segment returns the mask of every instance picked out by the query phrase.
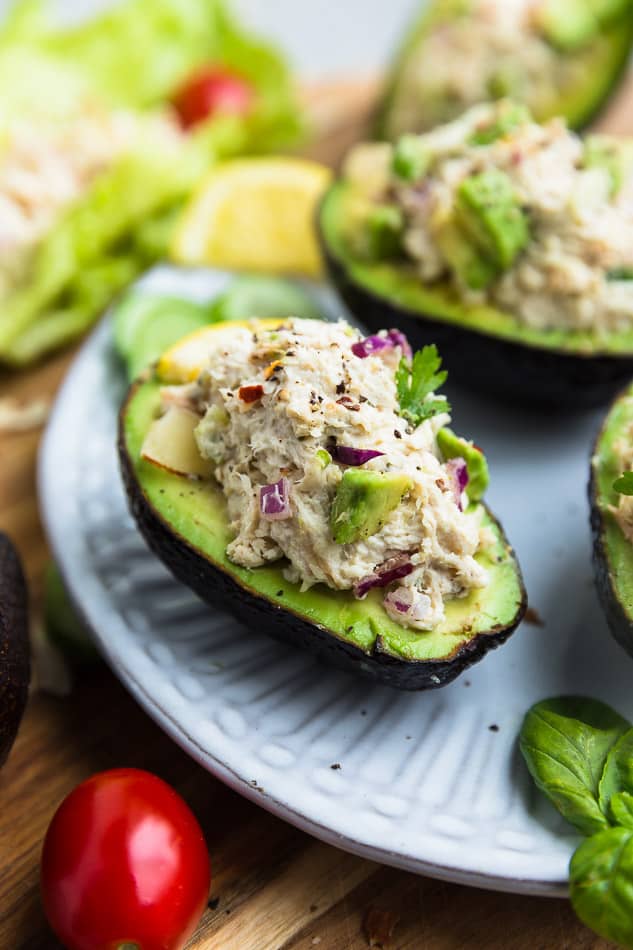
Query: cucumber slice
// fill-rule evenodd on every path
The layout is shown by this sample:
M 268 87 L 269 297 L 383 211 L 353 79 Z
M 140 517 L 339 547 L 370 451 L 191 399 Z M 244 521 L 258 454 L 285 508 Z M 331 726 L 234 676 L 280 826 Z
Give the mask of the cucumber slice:
M 245 276 L 236 279 L 231 285 L 211 306 L 211 322 L 242 320 L 252 318 L 270 318 L 293 316 L 311 319 L 322 319 L 323 315 L 319 310 L 309 293 L 296 283 L 278 278 L 261 276 Z
M 140 292 L 136 292 L 125 298 L 116 310 L 114 317 L 114 337 L 116 349 L 126 364 L 130 378 L 134 378 L 166 349 L 183 336 L 209 323 L 210 319 L 208 307 L 176 297 L 160 297 Z

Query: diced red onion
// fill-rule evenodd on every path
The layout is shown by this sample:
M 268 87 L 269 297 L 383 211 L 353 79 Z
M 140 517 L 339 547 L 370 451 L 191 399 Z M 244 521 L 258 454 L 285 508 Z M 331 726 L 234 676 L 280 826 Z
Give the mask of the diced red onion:
M 384 602 L 402 614 L 409 614 L 414 600 L 414 594 L 412 588 L 400 587 L 390 591 L 385 595 Z
M 354 587 L 354 596 L 358 599 L 363 599 L 371 589 L 385 587 L 397 580 L 404 578 L 413 572 L 414 568 L 407 555 L 401 555 L 390 559 L 376 569 L 373 574 L 362 579 Z
M 369 357 L 375 353 L 388 348 L 393 348 L 393 343 L 387 339 L 376 335 L 372 335 L 357 342 L 352 345 L 352 352 L 358 357 L 362 359 Z
M 418 592 L 413 588 L 400 587 L 388 592 L 385 597 L 383 603 L 388 612 L 396 619 L 400 616 L 409 620 L 418 621 L 423 621 L 427 616 L 431 607 L 431 602 L 428 595 Z
M 459 457 L 450 460 L 444 464 L 451 478 L 453 492 L 456 504 L 460 510 L 463 510 L 462 503 L 462 495 L 469 483 L 469 476 L 466 462 L 463 458 Z
M 386 336 L 374 335 L 367 337 L 362 340 L 357 342 L 352 345 L 352 351 L 358 358 L 366 358 L 385 349 L 392 349 L 400 347 L 405 358 L 410 360 L 412 356 L 411 348 L 405 335 L 400 331 L 396 329 L 392 329 L 387 332 Z
M 410 361 L 413 355 L 410 345 L 404 333 L 397 329 L 392 329 L 388 331 L 388 339 L 393 343 L 394 347 L 400 347 L 405 358 Z
M 334 445 L 328 448 L 333 459 L 341 464 L 353 467 L 357 467 L 361 466 L 375 458 L 381 457 L 386 454 L 380 451 L 367 449 L 357 449 L 352 447 L 339 445 Z
M 262 517 L 268 520 L 283 520 L 291 517 L 290 500 L 290 488 L 288 480 L 283 476 L 278 482 L 260 487 L 259 497 L 260 513 Z

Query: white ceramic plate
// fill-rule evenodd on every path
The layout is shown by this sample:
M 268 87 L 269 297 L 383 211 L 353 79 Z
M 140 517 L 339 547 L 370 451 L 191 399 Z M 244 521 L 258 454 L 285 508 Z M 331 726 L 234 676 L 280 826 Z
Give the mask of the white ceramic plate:
M 592 579 L 586 488 L 590 447 L 602 414 L 561 415 L 511 410 L 453 389 L 455 427 L 485 447 L 492 468 L 491 507 L 499 515 L 522 563 L 531 604 L 546 623 L 541 627 L 524 624 L 508 642 L 450 686 L 432 693 L 401 694 L 325 667 L 312 658 L 243 627 L 220 610 L 213 612 L 174 579 L 146 548 L 129 517 L 119 477 L 115 448 L 117 407 L 126 385 L 110 346 L 110 327 L 106 320 L 86 343 L 64 383 L 40 455 L 40 491 L 47 530 L 64 575 L 108 662 L 145 709 L 196 760 L 243 795 L 323 840 L 382 862 L 440 878 L 501 890 L 554 895 L 565 893 L 568 861 L 577 838 L 530 784 L 515 744 L 524 711 L 535 701 L 552 695 L 575 693 L 599 697 L 633 717 L 632 662 L 611 639 L 596 598 Z M 175 272 L 164 268 L 145 279 L 149 288 L 199 298 L 215 295 L 224 278 L 202 272 Z

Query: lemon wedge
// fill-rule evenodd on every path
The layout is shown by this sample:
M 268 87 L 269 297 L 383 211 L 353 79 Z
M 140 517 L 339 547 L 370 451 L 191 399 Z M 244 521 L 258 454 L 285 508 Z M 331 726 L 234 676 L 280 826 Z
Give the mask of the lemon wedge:
M 219 165 L 208 174 L 189 203 L 175 232 L 171 250 L 172 257 L 178 263 L 189 265 L 205 264 L 224 268 L 277 274 L 292 273 L 315 277 L 321 275 L 321 260 L 314 228 L 316 206 L 331 181 L 331 171 L 323 165 L 303 159 L 277 157 L 235 160 Z
M 212 351 L 224 347 L 230 350 L 234 344 L 236 327 L 241 327 L 252 331 L 280 326 L 285 322 L 283 318 L 268 318 L 259 320 L 230 321 L 207 326 L 188 334 L 168 349 L 159 359 L 156 369 L 156 376 L 161 383 L 175 385 L 195 381 L 207 363 Z

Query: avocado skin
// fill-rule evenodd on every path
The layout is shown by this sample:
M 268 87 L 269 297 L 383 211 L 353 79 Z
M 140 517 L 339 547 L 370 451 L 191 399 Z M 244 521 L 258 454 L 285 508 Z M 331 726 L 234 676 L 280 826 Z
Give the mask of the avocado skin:
M 605 517 L 600 509 L 599 500 L 598 471 L 592 460 L 588 490 L 592 539 L 592 557 L 596 587 L 601 605 L 605 614 L 609 628 L 614 638 L 629 655 L 633 656 L 633 622 L 621 602 L 609 564 Z M 599 457 L 601 444 L 609 420 L 610 410 L 600 430 L 593 446 L 591 458 Z M 611 410 L 622 397 L 630 393 L 630 385 L 615 398 Z M 633 546 L 630 559 L 633 566 Z
M 28 626 L 28 605 L 26 584 L 19 557 L 13 545 L 7 536 L 0 532 L 0 767 L 4 764 L 15 740 L 27 701 L 30 676 L 30 652 Z
M 127 407 L 141 383 L 137 382 L 130 389 L 119 415 L 118 453 L 121 472 L 130 510 L 145 541 L 176 578 L 194 591 L 200 598 L 211 606 L 228 610 L 244 625 L 311 653 L 338 668 L 358 674 L 377 683 L 408 691 L 418 691 L 439 688 L 448 684 L 492 650 L 503 644 L 520 624 L 527 608 L 527 595 L 521 578 L 521 600 L 511 624 L 493 626 L 490 631 L 476 636 L 453 655 L 442 661 L 407 661 L 399 659 L 384 651 L 379 636 L 373 652 L 368 654 L 358 647 L 332 634 L 327 627 L 312 623 L 263 595 L 255 595 L 241 586 L 238 580 L 215 565 L 182 536 L 172 530 L 168 523 L 149 502 L 137 480 L 134 465 L 126 446 L 124 422 Z M 500 535 L 507 544 L 506 536 L 499 525 Z
M 331 251 L 319 221 L 320 245 L 330 278 L 349 310 L 374 333 L 386 326 L 396 326 L 406 334 L 415 349 L 435 342 L 453 379 L 479 392 L 509 400 L 520 406 L 554 409 L 583 409 L 599 407 L 608 402 L 633 374 L 633 355 L 571 354 L 503 339 L 443 321 L 429 314 L 402 308 L 386 297 L 382 297 L 352 281 L 343 262 Z

